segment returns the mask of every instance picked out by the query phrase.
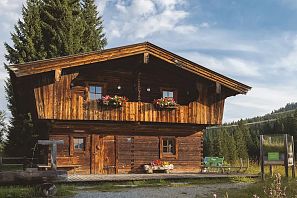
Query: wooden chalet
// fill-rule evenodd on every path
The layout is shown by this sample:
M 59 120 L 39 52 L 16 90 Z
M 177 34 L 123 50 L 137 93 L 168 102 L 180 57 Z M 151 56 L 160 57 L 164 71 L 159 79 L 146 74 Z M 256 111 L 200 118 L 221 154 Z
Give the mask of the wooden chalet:
M 58 166 L 65 167 L 72 164 L 78 165 L 75 171 L 84 174 L 106 174 L 143 172 L 143 164 L 148 164 L 153 160 L 160 159 L 174 164 L 174 172 L 196 172 L 200 170 L 203 151 L 203 130 L 208 126 L 222 124 L 224 102 L 227 97 L 239 94 L 246 94 L 250 87 L 213 71 L 170 52 L 148 42 L 131 45 L 82 54 L 32 62 L 10 66 L 10 73 L 16 98 L 17 108 L 22 112 L 31 114 L 34 122 L 41 133 L 45 134 L 45 139 L 56 140 L 64 140 L 64 145 L 58 145 Z M 107 95 L 112 96 L 126 96 L 129 100 L 121 104 L 111 105 L 101 100 Z M 169 107 L 156 106 L 153 101 L 161 98 L 174 98 L 177 104 Z

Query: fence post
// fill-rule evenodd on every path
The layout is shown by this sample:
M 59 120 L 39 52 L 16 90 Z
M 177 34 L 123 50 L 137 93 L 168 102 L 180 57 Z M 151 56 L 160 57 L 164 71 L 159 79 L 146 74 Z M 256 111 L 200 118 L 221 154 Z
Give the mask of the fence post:
M 23 170 L 26 170 L 26 168 L 27 164 L 26 166 L 27 161 L 27 157 L 25 156 L 24 156 L 23 161 Z
M 295 178 L 295 151 L 294 148 L 295 150 L 294 145 L 294 138 L 295 137 L 291 136 L 292 146 L 293 159 L 292 172 L 292 177 Z
M 285 158 L 284 162 L 285 168 L 285 174 L 287 178 L 289 176 L 289 172 L 288 159 L 288 134 L 285 134 L 284 137 L 285 141 L 284 139 L 285 143 L 284 141 L 285 149 Z
M 261 164 L 261 176 L 262 180 L 265 180 L 264 165 L 264 158 L 263 143 L 263 135 L 260 135 L 260 158 L 261 162 L 260 160 Z

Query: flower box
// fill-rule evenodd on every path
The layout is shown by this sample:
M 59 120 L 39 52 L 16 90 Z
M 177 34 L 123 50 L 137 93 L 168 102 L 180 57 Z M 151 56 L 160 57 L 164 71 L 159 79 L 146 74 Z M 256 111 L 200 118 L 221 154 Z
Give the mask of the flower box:
M 125 102 L 129 101 L 127 100 L 129 99 L 124 96 L 120 96 L 114 95 L 116 96 L 112 97 L 108 95 L 105 96 L 104 95 L 100 101 L 101 104 L 105 106 L 116 107 L 114 108 L 121 107 Z
M 169 163 L 170 162 L 167 162 L 159 160 L 155 160 L 153 161 L 149 164 L 144 165 L 144 169 L 146 172 L 147 173 L 151 174 L 155 171 L 164 171 L 166 173 L 170 173 L 170 171 L 174 169 L 174 165 Z
M 155 99 L 153 102 L 153 103 L 155 107 L 155 108 L 160 109 L 173 109 L 177 108 L 178 105 L 173 98 L 169 98 L 165 97 L 166 98 Z

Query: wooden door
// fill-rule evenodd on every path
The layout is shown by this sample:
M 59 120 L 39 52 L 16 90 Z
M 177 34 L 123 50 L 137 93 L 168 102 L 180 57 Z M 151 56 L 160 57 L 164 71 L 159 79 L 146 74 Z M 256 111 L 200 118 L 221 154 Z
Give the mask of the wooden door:
M 115 174 L 116 172 L 116 152 L 115 136 L 105 136 L 103 141 L 104 147 L 104 160 L 103 158 L 104 172 L 106 174 Z
M 99 135 L 93 134 L 92 133 L 91 142 L 91 174 L 102 174 L 103 172 L 103 159 L 104 155 L 103 152 L 104 150 L 103 137 Z

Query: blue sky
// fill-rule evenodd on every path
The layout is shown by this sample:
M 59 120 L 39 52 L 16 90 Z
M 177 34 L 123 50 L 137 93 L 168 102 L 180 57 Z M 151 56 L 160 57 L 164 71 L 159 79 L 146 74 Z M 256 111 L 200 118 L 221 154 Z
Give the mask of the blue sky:
M 202 65 L 253 87 L 248 94 L 229 98 L 226 100 L 224 122 L 266 114 L 291 102 L 297 102 L 297 0 L 188 0 L 101 0 L 96 2 L 99 10 L 103 16 L 105 29 L 109 44 L 106 48 L 139 42 L 148 41 Z M 24 0 L 0 0 L 0 42 L 10 41 L 9 33 L 20 16 L 21 7 Z M 0 109 L 7 109 L 2 85 L 6 75 L 5 71 L 1 67 L 0 72 L 0 99 Z M 0 48 L 0 61 L 5 63 L 3 44 Z

